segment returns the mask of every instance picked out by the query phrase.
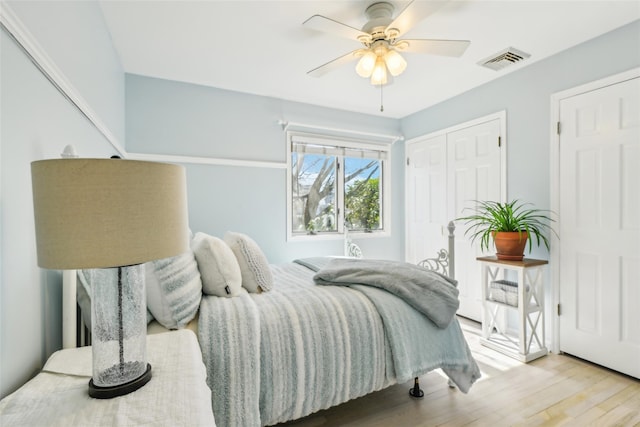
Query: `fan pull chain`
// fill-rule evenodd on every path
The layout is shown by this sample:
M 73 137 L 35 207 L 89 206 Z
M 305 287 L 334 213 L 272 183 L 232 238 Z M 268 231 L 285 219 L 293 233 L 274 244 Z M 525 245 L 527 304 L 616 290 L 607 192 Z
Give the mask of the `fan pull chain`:
M 382 112 L 384 111 L 383 102 L 383 84 L 380 84 L 380 112 Z

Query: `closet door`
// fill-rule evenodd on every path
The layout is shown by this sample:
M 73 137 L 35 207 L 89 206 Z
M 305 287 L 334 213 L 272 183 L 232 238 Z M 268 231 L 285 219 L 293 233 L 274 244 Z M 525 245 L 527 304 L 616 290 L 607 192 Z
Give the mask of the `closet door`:
M 406 188 L 406 261 L 414 263 L 426 258 L 434 258 L 440 248 L 447 248 L 448 222 L 465 214 L 461 209 L 472 206 L 472 200 L 487 200 L 502 201 L 504 191 L 503 178 L 505 157 L 501 152 L 500 136 L 504 125 L 504 112 L 464 124 L 407 143 Z M 455 233 L 456 267 L 455 276 L 459 283 L 461 305 L 458 314 L 478 321 L 481 321 L 481 290 L 479 265 L 475 258 L 483 254 L 464 235 L 464 223 L 458 223 Z
M 500 118 L 451 132 L 447 134 L 448 207 L 447 214 L 450 219 L 471 214 L 463 208 L 473 207 L 475 200 L 494 201 L 502 201 L 501 150 L 502 143 L 500 136 L 501 127 Z M 475 257 L 494 254 L 481 252 L 477 241 L 473 246 L 464 234 L 464 222 L 458 222 L 456 233 L 456 267 L 455 276 L 458 281 L 460 307 L 457 314 L 481 322 L 482 311 L 481 294 L 481 270 Z
M 560 212 L 559 232 L 560 260 L 560 350 L 611 368 L 640 379 L 640 121 L 640 77 L 564 99 L 560 103 Z
M 446 248 L 446 242 L 442 240 L 442 226 L 448 222 L 447 211 L 447 193 L 446 134 L 407 145 L 406 186 L 406 262 L 416 263 L 426 258 L 433 258 L 440 248 Z

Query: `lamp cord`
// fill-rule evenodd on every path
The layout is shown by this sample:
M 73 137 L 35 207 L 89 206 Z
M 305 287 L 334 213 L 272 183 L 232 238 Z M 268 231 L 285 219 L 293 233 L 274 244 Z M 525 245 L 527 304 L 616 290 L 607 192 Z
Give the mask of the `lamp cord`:
M 124 354 L 123 343 L 124 339 L 123 335 L 123 315 L 122 302 L 123 296 L 122 273 L 122 267 L 118 267 L 118 319 L 119 323 L 118 334 L 119 350 L 120 372 L 122 376 L 124 373 Z
M 384 111 L 383 102 L 383 84 L 380 84 L 380 111 L 382 112 Z

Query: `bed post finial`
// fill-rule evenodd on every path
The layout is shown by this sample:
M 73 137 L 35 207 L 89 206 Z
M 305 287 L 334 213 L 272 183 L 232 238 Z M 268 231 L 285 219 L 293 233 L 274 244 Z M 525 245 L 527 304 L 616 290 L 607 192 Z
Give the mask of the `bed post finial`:
M 455 279 L 455 233 L 454 235 L 455 229 L 455 225 L 454 221 L 449 221 L 447 228 L 449 232 L 448 238 L 448 242 L 449 264 L 448 275 L 451 279 Z

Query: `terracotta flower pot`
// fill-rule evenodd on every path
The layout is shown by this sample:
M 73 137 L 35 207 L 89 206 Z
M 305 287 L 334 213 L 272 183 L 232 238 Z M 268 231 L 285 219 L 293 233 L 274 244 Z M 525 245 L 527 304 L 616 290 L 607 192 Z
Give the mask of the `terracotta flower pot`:
M 524 256 L 524 250 L 528 236 L 528 232 L 519 232 L 493 232 L 494 243 L 497 251 L 496 255 L 498 259 L 503 260 L 521 261 Z

